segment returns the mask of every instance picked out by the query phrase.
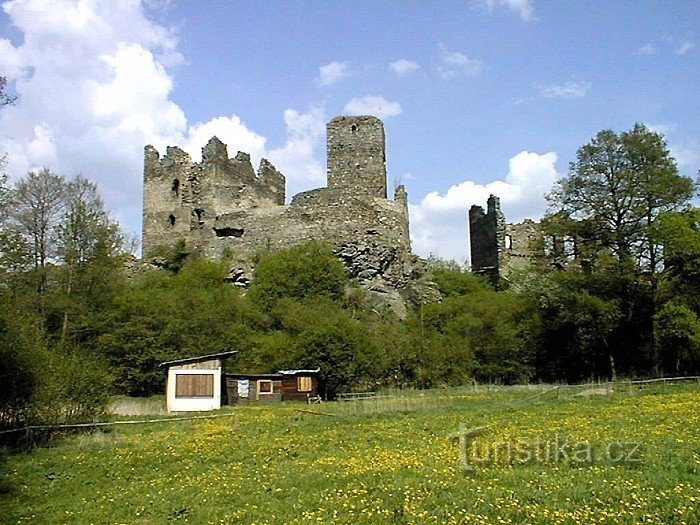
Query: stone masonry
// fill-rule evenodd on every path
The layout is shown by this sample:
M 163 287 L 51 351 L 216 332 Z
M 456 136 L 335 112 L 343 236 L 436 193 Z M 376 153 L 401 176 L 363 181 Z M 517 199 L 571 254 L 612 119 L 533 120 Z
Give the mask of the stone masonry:
M 256 255 L 289 247 L 314 239 L 328 242 L 354 278 L 367 288 L 388 292 L 405 289 L 411 282 L 425 273 L 424 263 L 410 252 L 407 193 L 402 185 L 397 188 L 391 201 L 387 197 L 384 131 L 382 121 L 372 116 L 339 116 L 327 123 L 328 186 L 294 195 L 289 204 L 285 204 L 285 177 L 265 158 L 255 172 L 248 154 L 240 152 L 230 158 L 225 144 L 214 136 L 202 150 L 202 162 L 196 163 L 179 147 L 168 147 L 162 158 L 153 146 L 145 146 L 142 254 L 147 259 L 163 247 L 171 246 L 182 239 L 188 251 L 216 259 L 223 258 L 232 261 L 231 280 L 242 285 L 247 284 Z
M 517 224 L 507 224 L 500 207 L 500 199 L 492 194 L 488 199 L 486 214 L 481 206 L 472 206 L 469 212 L 469 224 L 472 272 L 483 274 L 493 282 L 498 283 L 500 279 L 506 278 L 511 270 L 527 266 L 542 249 L 542 234 L 539 224 L 529 219 Z

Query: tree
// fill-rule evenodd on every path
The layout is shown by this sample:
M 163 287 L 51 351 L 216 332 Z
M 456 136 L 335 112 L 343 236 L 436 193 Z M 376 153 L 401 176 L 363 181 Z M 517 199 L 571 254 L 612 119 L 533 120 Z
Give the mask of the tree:
M 0 107 L 4 107 L 4 106 L 13 104 L 16 99 L 16 97 L 11 96 L 6 93 L 7 81 L 6 76 L 0 76 Z
M 663 369 L 667 371 L 672 371 L 676 376 L 681 373 L 694 374 L 700 369 L 700 321 L 695 312 L 685 305 L 676 301 L 670 301 L 663 306 L 656 315 L 654 320 L 656 325 L 658 335 L 656 342 Z
M 587 241 L 609 250 L 622 267 L 631 261 L 639 271 L 655 272 L 658 267 L 658 245 L 651 234 L 651 227 L 660 213 L 680 208 L 693 196 L 693 180 L 680 175 L 662 136 L 637 123 L 633 129 L 618 135 L 609 130 L 600 131 L 593 140 L 578 150 L 576 162 L 571 163 L 568 175 L 556 183 L 548 198 L 551 210 L 549 218 L 589 224 Z
M 664 272 L 666 288 L 662 291 L 665 298 L 682 298 L 683 302 L 691 306 L 696 313 L 700 313 L 700 209 L 695 208 L 690 210 L 662 214 L 656 222 L 654 233 L 657 240 L 663 248 L 664 260 Z
M 76 286 L 82 299 L 96 299 L 93 293 L 95 289 L 104 285 L 109 273 L 115 269 L 115 256 L 122 254 L 124 241 L 117 224 L 109 219 L 95 184 L 80 175 L 66 184 L 64 195 L 64 214 L 55 228 L 56 240 L 56 252 L 62 267 L 65 303 L 61 333 L 62 341 L 66 336 L 70 313 Z
M 273 307 L 276 301 L 284 297 L 299 299 L 305 299 L 311 297 L 327 297 L 334 300 L 340 299 L 343 295 L 345 285 L 348 280 L 343 265 L 334 255 L 328 245 L 315 241 L 310 241 L 304 244 L 273 254 L 261 260 L 255 268 L 249 294 L 251 298 L 268 310 Z
M 654 367 L 657 363 L 653 317 L 659 306 L 658 281 L 662 267 L 661 248 L 654 226 L 662 214 L 682 209 L 693 195 L 694 182 L 680 174 L 662 136 L 637 123 L 630 131 L 617 134 L 610 130 L 600 131 L 591 142 L 578 149 L 576 162 L 571 163 L 568 175 L 557 182 L 548 197 L 550 212 L 544 222 L 549 234 L 561 237 L 567 233 L 574 237 L 581 266 L 599 276 L 607 285 L 601 299 L 618 301 L 620 323 L 615 331 L 616 346 L 630 353 L 633 348 L 644 347 L 649 351 Z
M 41 171 L 28 173 L 27 177 L 16 182 L 12 191 L 11 198 L 10 219 L 11 225 L 26 241 L 31 251 L 31 255 L 35 269 L 44 269 L 47 262 L 56 255 L 56 244 L 52 234 L 65 207 L 65 199 L 67 187 L 65 178 L 45 168 Z

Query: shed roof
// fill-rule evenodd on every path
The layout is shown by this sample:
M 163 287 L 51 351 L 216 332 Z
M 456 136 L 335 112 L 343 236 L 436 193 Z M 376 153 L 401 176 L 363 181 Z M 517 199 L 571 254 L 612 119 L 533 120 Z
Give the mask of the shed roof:
M 284 375 L 288 375 L 311 374 L 315 374 L 320 372 L 320 366 L 319 368 L 313 369 L 297 369 L 283 370 L 279 370 L 278 373 Z
M 318 374 L 320 372 L 320 368 L 314 369 L 300 369 L 282 370 L 272 373 L 232 373 L 226 374 L 226 376 L 235 379 L 281 379 L 285 376 L 310 375 Z
M 160 367 L 169 366 L 177 364 L 193 363 L 196 362 L 205 361 L 213 359 L 222 358 L 228 357 L 239 352 L 237 351 L 227 351 L 214 354 L 185 358 L 163 362 L 158 365 Z

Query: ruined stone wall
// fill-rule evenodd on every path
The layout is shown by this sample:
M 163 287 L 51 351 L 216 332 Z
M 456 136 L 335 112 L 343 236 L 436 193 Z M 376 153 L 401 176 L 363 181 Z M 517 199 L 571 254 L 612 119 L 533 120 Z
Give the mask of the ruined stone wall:
M 492 194 L 488 200 L 488 206 L 486 214 L 481 206 L 472 206 L 469 212 L 469 224 L 472 271 L 486 275 L 490 279 L 495 282 L 502 278 L 507 278 L 509 273 L 514 269 L 527 267 L 542 251 L 542 232 L 539 224 L 529 219 L 517 224 L 507 224 L 500 208 L 500 200 Z
M 256 254 L 287 248 L 311 240 L 322 240 L 332 245 L 352 276 L 364 283 L 379 280 L 392 287 L 402 288 L 416 271 L 418 258 L 410 254 L 407 193 L 402 185 L 397 188 L 393 200 L 386 199 L 386 173 L 384 165 L 384 133 L 381 121 L 373 117 L 337 117 L 328 124 L 328 187 L 299 193 L 285 206 L 285 178 L 264 158 L 256 174 L 247 154 L 241 152 L 229 159 L 227 147 L 214 136 L 202 150 L 202 162 L 196 163 L 180 148 L 169 148 L 163 157 L 151 146 L 146 146 L 144 173 L 143 255 L 147 258 L 158 246 L 171 246 L 183 238 L 188 250 L 213 258 L 225 258 L 232 261 L 232 280 L 246 285 Z
M 514 269 L 519 269 L 524 268 L 531 264 L 537 255 L 541 255 L 542 239 L 542 232 L 539 224 L 529 219 L 525 219 L 523 222 L 514 224 L 507 224 L 505 234 L 505 254 L 503 272 L 503 276 L 507 277 L 508 273 Z
M 491 194 L 487 202 L 487 209 L 485 213 L 482 207 L 474 205 L 469 211 L 469 225 L 471 256 L 471 265 L 472 271 L 486 275 L 491 280 L 496 282 L 501 275 L 505 246 L 505 218 L 501 211 L 499 198 Z

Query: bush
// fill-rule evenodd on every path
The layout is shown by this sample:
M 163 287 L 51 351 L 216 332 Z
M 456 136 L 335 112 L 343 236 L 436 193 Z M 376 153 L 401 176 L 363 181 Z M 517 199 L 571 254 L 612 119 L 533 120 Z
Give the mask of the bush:
M 314 241 L 310 241 L 304 244 L 275 253 L 262 259 L 255 268 L 248 296 L 268 312 L 280 298 L 292 298 L 300 300 L 312 297 L 325 297 L 336 301 L 343 296 L 345 286 L 348 280 L 343 265 L 334 255 L 328 245 Z

